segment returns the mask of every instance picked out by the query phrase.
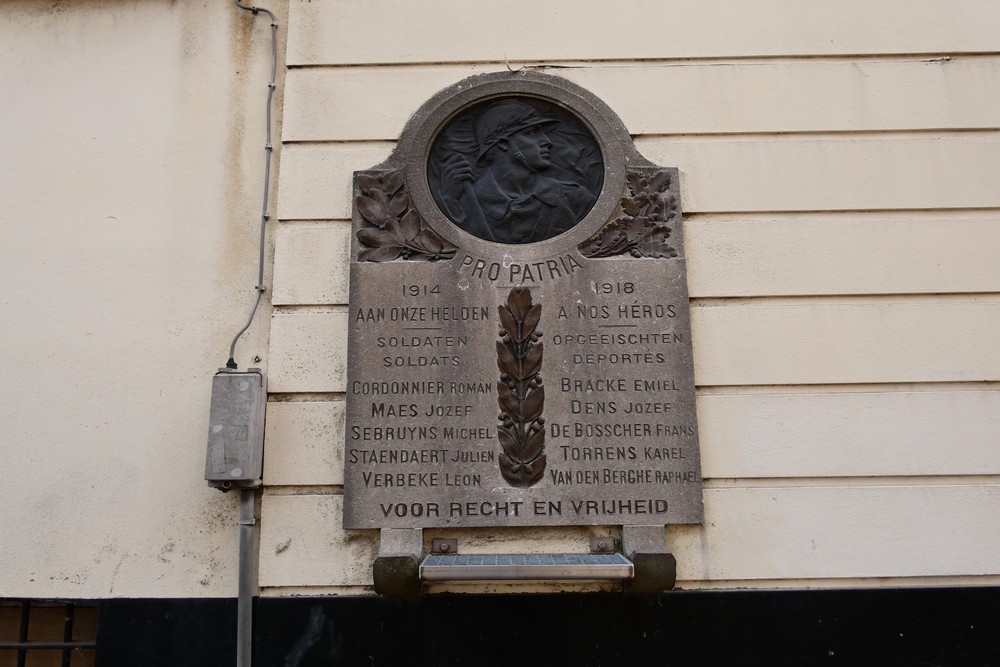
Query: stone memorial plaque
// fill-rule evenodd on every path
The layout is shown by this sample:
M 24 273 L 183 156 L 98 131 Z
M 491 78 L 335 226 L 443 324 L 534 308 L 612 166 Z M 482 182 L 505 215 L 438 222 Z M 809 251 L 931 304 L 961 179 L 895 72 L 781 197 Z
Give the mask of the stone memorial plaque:
M 461 526 L 642 525 L 703 522 L 703 510 L 689 315 L 677 170 L 650 164 L 636 152 L 622 122 L 595 96 L 561 79 L 533 73 L 500 73 L 470 78 L 434 96 L 410 121 L 393 156 L 380 166 L 355 175 L 349 326 L 344 526 L 351 529 Z

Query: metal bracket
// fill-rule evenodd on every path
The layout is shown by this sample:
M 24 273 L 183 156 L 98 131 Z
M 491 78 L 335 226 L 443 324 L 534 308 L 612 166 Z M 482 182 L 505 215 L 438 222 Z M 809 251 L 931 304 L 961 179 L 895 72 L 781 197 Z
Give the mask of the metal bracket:
M 421 593 L 421 584 L 418 574 L 418 567 L 422 550 L 422 529 L 385 529 L 380 530 L 380 545 L 378 555 L 373 565 L 373 577 L 374 587 L 377 593 L 395 597 L 413 597 Z
M 458 543 L 456 538 L 433 538 L 431 544 L 431 553 L 435 555 L 454 555 L 458 554 Z
M 622 541 L 623 551 L 636 567 L 634 577 L 626 589 L 628 593 L 643 595 L 658 594 L 674 588 L 676 581 L 676 559 L 670 551 L 666 541 L 665 528 L 662 524 L 651 526 L 622 526 Z
M 590 538 L 590 554 L 610 554 L 615 553 L 615 538 L 608 536 L 594 536 Z

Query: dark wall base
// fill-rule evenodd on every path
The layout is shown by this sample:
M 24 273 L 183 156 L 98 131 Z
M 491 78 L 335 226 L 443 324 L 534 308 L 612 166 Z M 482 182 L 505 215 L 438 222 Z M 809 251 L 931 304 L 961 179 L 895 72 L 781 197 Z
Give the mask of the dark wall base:
M 186 665 L 193 667 L 204 665 L 230 666 L 235 664 L 235 643 L 237 604 L 235 599 L 113 599 L 99 602 L 96 662 L 99 667 L 161 667 Z
M 457 666 L 565 665 L 592 666 L 689 664 L 987 666 L 1000 666 L 1000 588 L 959 589 L 712 592 L 675 592 L 651 599 L 612 595 L 435 596 L 407 602 L 374 598 L 268 598 L 257 601 L 254 667 Z M 235 600 L 108 600 L 100 604 L 97 659 L 99 667 L 234 665 Z

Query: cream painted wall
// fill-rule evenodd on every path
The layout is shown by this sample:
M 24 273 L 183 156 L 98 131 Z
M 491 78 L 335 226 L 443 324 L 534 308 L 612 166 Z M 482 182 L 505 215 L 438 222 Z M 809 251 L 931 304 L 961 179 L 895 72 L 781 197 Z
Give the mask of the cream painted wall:
M 273 300 L 237 351 L 242 368 L 259 354 L 270 378 L 262 515 L 261 584 L 264 595 L 369 594 L 377 534 L 341 530 L 350 173 L 385 159 L 409 114 L 437 89 L 471 74 L 530 64 L 593 90 L 621 115 L 645 156 L 681 169 L 705 479 L 706 525 L 669 528 L 683 588 L 810 587 L 1000 584 L 1000 447 L 1000 354 L 994 342 L 1000 321 L 1000 190 L 1000 5 L 993 0 L 864 2 L 699 0 L 635 1 L 627 9 L 594 0 L 481 3 L 474 14 L 453 0 L 404 3 L 387 0 L 292 0 L 272 3 L 288 33 L 288 70 L 275 207 Z M 0 28 L 0 114 L 7 131 L 0 149 L 0 304 L 5 326 L 0 359 L 0 597 L 190 597 L 235 595 L 236 497 L 209 489 L 202 480 L 210 383 L 254 294 L 268 48 L 268 23 L 219 2 L 188 0 L 7 0 Z M 448 531 L 466 552 L 585 551 L 592 528 Z M 568 587 L 506 584 L 434 590 L 535 591 Z
M 5 125 L 0 157 L 2 241 L 0 245 L 0 311 L 4 327 L 0 363 L 0 597 L 191 597 L 236 595 L 237 497 L 209 489 L 203 480 L 211 375 L 227 360 L 229 340 L 245 320 L 254 292 L 264 144 L 264 103 L 270 67 L 269 24 L 222 1 L 7 0 L 0 23 L 0 117 Z M 266 355 L 269 303 L 236 351 L 241 368 Z
M 971 585 L 1000 583 L 1000 446 L 1000 355 L 993 341 L 1000 322 L 1000 189 L 1000 5 L 990 0 L 909 0 L 825 2 L 817 0 L 669 0 L 609 5 L 596 0 L 481 3 L 473 13 L 456 1 L 291 1 L 283 160 L 279 189 L 270 356 L 271 378 L 260 581 L 265 595 L 369 593 L 377 534 L 341 529 L 346 323 L 351 173 L 387 158 L 408 116 L 434 92 L 471 74 L 531 66 L 589 88 L 619 113 L 644 156 L 681 170 L 707 523 L 668 529 L 682 588 L 744 588 Z M 466 553 L 586 551 L 591 528 L 427 531 L 424 536 L 455 536 Z M 460 591 L 561 590 L 565 585 L 434 586 Z

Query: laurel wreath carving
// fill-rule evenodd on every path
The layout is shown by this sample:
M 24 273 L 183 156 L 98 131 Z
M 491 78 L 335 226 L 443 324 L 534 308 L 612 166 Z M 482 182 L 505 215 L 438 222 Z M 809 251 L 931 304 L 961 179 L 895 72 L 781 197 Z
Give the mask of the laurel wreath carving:
M 670 225 L 678 216 L 678 199 L 671 191 L 671 175 L 669 171 L 661 170 L 644 176 L 636 172 L 628 172 L 626 176 L 627 194 L 621 198 L 620 203 L 623 215 L 609 222 L 593 236 L 580 244 L 578 248 L 584 256 L 592 258 L 605 258 L 630 253 L 633 257 L 670 258 L 678 256 L 677 250 L 666 242 L 672 232 Z
M 512 288 L 505 303 L 499 306 L 500 338 L 496 343 L 498 367 L 501 373 L 498 389 L 498 401 L 500 408 L 498 434 L 502 450 L 499 460 L 499 467 L 504 478 L 511 486 L 524 488 L 532 486 L 541 480 L 545 469 L 543 408 L 544 402 L 544 389 L 540 374 L 543 356 L 543 344 L 538 340 L 542 333 L 538 328 L 542 308 L 540 304 L 533 304 L 529 288 Z
M 394 171 L 381 176 L 366 174 L 357 174 L 356 181 L 362 193 L 356 199 L 356 205 L 365 226 L 357 231 L 357 237 L 364 247 L 358 252 L 358 261 L 386 262 L 401 258 L 405 260 L 432 261 L 452 259 L 457 249 L 426 226 L 419 214 L 413 209 L 405 185 L 405 177 L 403 171 Z

